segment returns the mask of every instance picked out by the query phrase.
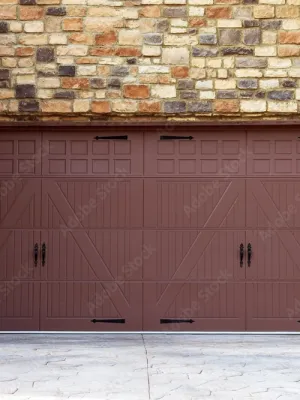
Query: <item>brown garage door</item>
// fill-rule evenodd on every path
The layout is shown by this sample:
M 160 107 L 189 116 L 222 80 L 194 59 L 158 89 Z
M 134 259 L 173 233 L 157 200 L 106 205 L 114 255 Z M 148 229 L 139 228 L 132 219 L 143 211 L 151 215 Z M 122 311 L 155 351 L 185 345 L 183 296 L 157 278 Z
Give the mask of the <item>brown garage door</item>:
M 142 135 L 128 134 L 128 140 L 92 140 L 96 134 L 53 132 L 41 132 L 33 136 L 25 132 L 21 135 L 1 135 L 1 151 L 0 174 L 4 176 L 2 180 L 0 247 L 1 245 L 1 330 L 142 330 L 142 268 L 132 268 L 131 274 L 127 273 L 134 259 L 143 253 L 142 232 L 143 215 L 142 202 L 143 195 L 142 164 L 143 148 Z M 34 170 L 25 171 L 23 176 L 18 176 L 20 162 L 26 157 L 37 166 Z M 35 245 L 39 246 L 35 256 L 34 249 Z
M 41 199 L 41 165 L 38 159 L 41 147 L 41 137 L 40 133 L 29 130 L 25 132 L 16 134 L 11 132 L 1 133 L 0 140 L 0 266 L 0 279 L 1 283 L 0 290 L 0 330 L 39 330 L 39 325 L 40 273 L 39 268 L 33 268 L 32 253 L 34 243 L 38 241 L 40 233 Z
M 291 128 L 273 129 L 262 129 L 248 130 L 248 149 L 246 210 L 247 220 L 247 241 L 253 245 L 253 260 L 250 268 L 247 268 L 246 308 L 246 330 L 255 330 L 272 331 L 276 330 L 293 331 L 299 330 L 300 308 L 300 185 L 299 177 L 300 169 L 300 145 L 298 129 Z
M 61 132 L 61 139 L 54 133 L 43 132 L 43 139 L 46 155 L 43 160 L 43 172 L 42 189 L 43 197 L 41 242 L 46 244 L 48 248 L 47 262 L 42 270 L 41 301 L 41 330 L 99 330 L 99 325 L 104 325 L 106 330 L 142 330 L 142 305 L 140 301 L 142 293 L 142 270 L 138 269 L 129 279 L 124 273 L 126 266 L 135 255 L 142 253 L 142 229 L 143 213 L 141 199 L 143 195 L 142 168 L 142 135 L 128 134 L 128 140 L 114 140 L 106 139 L 94 140 L 91 134 L 68 134 Z M 95 319 L 100 322 L 91 323 Z
M 144 276 L 144 302 L 145 306 L 144 321 L 144 329 L 209 330 L 244 330 L 245 326 L 244 314 L 245 306 L 245 269 L 239 267 L 238 249 L 241 242 L 245 242 L 245 163 L 239 163 L 240 150 L 245 149 L 246 135 L 242 130 L 238 135 L 219 131 L 200 134 L 196 134 L 193 140 L 160 140 L 160 133 L 147 136 L 145 146 L 148 150 L 146 154 L 145 167 L 145 240 L 157 248 L 156 259 L 152 259 L 145 263 Z M 188 136 L 185 131 L 180 131 L 177 136 Z M 192 324 L 185 322 L 190 319 L 194 320 Z
M 0 210 L 0 281 L 0 330 L 225 330 L 298 330 L 299 313 L 300 267 L 299 263 L 300 219 L 297 209 L 300 198 L 300 184 L 297 177 L 300 167 L 300 147 L 296 130 L 286 133 L 281 130 L 210 129 L 202 132 L 180 128 L 170 134 L 156 130 L 148 133 L 134 132 L 112 132 L 52 130 L 2 133 L 0 137 L 0 177 L 1 187 Z M 34 245 L 38 244 L 36 264 Z M 97 134 L 103 139 L 93 140 Z M 241 264 L 241 243 L 243 259 Z

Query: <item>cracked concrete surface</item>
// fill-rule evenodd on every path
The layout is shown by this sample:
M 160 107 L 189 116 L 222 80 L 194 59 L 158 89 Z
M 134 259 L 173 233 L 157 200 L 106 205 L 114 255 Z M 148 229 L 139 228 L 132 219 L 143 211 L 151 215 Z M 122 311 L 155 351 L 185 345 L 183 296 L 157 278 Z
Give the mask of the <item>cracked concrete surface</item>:
M 62 334 L 58 335 L 2 334 L 0 338 L 0 400 L 62 400 L 66 399 L 115 400 L 245 400 L 300 400 L 300 336 L 252 336 L 190 335 L 90 334 Z

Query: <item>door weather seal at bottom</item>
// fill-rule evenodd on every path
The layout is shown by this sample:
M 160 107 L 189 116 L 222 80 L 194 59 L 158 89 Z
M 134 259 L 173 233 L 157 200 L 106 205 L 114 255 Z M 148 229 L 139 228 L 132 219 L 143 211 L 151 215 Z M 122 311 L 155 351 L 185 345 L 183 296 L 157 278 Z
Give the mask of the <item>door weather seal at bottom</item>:
M 194 320 L 190 319 L 160 319 L 160 323 L 162 324 L 179 323 L 191 323 L 195 322 Z
M 116 318 L 114 319 L 94 319 L 90 321 L 93 323 L 98 323 L 96 322 L 107 323 L 119 323 L 123 324 L 125 323 L 125 319 Z

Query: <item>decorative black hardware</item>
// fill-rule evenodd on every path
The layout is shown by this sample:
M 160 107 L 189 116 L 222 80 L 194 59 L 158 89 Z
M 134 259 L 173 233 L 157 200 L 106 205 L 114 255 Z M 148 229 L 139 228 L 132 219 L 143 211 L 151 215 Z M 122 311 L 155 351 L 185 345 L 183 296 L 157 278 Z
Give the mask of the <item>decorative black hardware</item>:
M 35 267 L 37 266 L 38 262 L 38 245 L 37 242 L 34 246 L 34 263 Z
M 247 251 L 248 259 L 247 262 L 249 268 L 251 265 L 252 249 L 252 247 L 250 243 L 248 243 L 247 247 Z
M 42 245 L 42 266 L 45 266 L 46 260 L 46 245 L 44 242 Z
M 194 320 L 190 319 L 160 319 L 160 323 L 162 324 L 177 323 L 191 323 L 195 322 Z
M 113 318 L 115 319 L 94 319 L 90 321 L 93 323 L 101 322 L 104 323 L 119 323 L 123 324 L 125 323 L 125 319 L 117 318 Z
M 120 136 L 96 136 L 95 139 L 98 140 L 128 140 L 128 136 L 126 135 L 122 135 Z
M 240 266 L 242 269 L 243 265 L 244 251 L 244 246 L 241 242 L 240 247 Z
M 194 138 L 191 136 L 166 136 L 162 135 L 164 136 L 160 136 L 160 140 L 184 140 L 182 139 L 187 140 L 191 140 Z

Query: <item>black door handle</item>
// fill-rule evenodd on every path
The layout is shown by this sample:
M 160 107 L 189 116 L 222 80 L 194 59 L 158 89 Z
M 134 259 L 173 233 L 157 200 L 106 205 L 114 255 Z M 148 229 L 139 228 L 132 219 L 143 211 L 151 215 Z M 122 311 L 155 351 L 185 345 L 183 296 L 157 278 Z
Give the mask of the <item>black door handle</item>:
M 248 258 L 247 263 L 249 268 L 251 265 L 252 251 L 252 247 L 250 243 L 248 243 L 247 248 L 247 252 Z
M 243 265 L 244 251 L 244 246 L 241 242 L 240 247 L 240 266 L 242 269 Z
M 37 242 L 34 246 L 34 263 L 35 267 L 37 267 L 38 261 L 38 245 Z
M 44 242 L 42 245 L 42 266 L 45 266 L 46 260 L 46 245 Z

